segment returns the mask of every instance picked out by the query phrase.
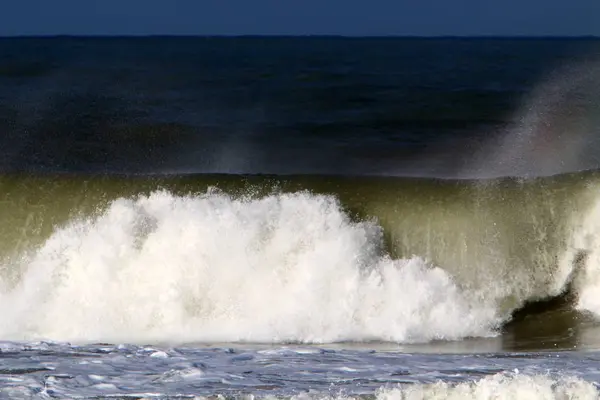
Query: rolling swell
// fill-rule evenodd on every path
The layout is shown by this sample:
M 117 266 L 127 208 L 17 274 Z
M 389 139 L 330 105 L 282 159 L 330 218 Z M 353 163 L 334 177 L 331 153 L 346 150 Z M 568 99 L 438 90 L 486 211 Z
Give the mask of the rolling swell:
M 0 329 L 2 336 L 19 339 L 37 337 L 71 340 L 145 340 L 287 342 L 383 341 L 412 342 L 491 335 L 521 307 L 539 313 L 565 306 L 546 302 L 540 311 L 531 309 L 531 304 L 561 295 L 569 305 L 596 312 L 593 290 L 596 280 L 595 225 L 598 173 L 594 171 L 529 180 L 462 181 L 371 177 L 194 175 L 162 177 L 106 177 L 4 175 L 0 181 L 3 220 L 8 222 L 0 229 L 3 260 L 0 304 L 12 304 Z M 515 321 L 524 320 L 522 312 L 515 315 Z

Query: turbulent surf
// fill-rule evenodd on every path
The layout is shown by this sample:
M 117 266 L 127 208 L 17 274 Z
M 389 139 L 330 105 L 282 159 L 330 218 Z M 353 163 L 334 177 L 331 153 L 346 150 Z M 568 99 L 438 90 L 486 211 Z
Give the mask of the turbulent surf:
M 595 288 L 600 284 L 600 263 L 597 251 L 600 188 L 597 171 L 526 180 L 504 179 L 481 181 L 369 177 L 196 175 L 163 177 L 79 177 L 72 175 L 35 176 L 22 174 L 4 175 L 0 181 L 3 225 L 0 305 L 3 317 L 0 332 L 3 338 L 17 340 L 50 339 L 75 341 L 313 343 L 384 341 L 407 343 L 494 336 L 524 305 L 573 294 L 572 308 L 600 312 Z

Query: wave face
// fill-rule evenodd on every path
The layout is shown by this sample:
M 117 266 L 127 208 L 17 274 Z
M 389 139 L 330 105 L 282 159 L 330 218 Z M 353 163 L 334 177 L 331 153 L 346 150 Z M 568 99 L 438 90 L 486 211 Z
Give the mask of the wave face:
M 8 223 L 1 228 L 3 260 L 0 272 L 0 337 L 13 340 L 50 339 L 57 340 L 131 342 L 162 341 L 305 342 L 374 341 L 421 342 L 493 335 L 515 310 L 532 301 L 560 295 L 573 284 L 581 309 L 600 312 L 594 289 L 599 283 L 596 224 L 600 206 L 595 172 L 526 181 L 504 180 L 486 182 L 336 177 L 185 176 L 162 178 L 99 178 L 8 176 L 1 178 L 2 216 Z

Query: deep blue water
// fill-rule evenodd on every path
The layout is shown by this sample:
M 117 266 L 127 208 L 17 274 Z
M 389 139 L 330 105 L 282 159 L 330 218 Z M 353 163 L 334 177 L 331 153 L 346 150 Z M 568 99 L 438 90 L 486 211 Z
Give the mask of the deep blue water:
M 548 81 L 562 78 L 563 70 L 594 61 L 600 50 L 600 41 L 589 39 L 448 39 L 295 37 L 83 38 L 61 37 L 53 38 L 0 38 L 0 169 L 43 169 L 75 171 L 171 172 L 444 174 L 459 168 L 453 160 L 466 157 L 506 131 L 536 88 Z

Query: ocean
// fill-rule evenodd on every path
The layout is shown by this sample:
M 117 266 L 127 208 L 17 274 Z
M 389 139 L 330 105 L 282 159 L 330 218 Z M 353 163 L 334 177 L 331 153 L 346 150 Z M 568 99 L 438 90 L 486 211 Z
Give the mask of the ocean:
M 0 398 L 159 399 L 184 398 L 307 399 L 600 399 L 600 40 L 592 38 L 103 37 L 0 38 Z

